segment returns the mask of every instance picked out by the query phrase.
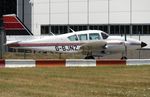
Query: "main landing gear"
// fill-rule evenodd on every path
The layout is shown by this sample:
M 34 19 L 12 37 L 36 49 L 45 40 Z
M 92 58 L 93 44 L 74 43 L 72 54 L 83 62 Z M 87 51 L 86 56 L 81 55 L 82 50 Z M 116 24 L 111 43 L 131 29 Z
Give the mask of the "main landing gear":
M 92 52 L 88 52 L 86 57 L 84 58 L 87 59 L 95 59 L 95 58 L 92 54 Z
M 94 56 L 90 55 L 92 56 L 86 56 L 85 59 L 95 59 Z
M 126 60 L 127 58 L 128 57 L 124 56 L 120 59 L 122 60 Z

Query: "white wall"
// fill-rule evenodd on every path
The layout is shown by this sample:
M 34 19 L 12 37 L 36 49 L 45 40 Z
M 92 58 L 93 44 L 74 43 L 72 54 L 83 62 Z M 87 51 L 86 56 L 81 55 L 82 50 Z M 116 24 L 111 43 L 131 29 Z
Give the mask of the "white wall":
M 69 7 L 69 23 L 72 24 L 87 24 L 87 0 L 70 0 Z
M 67 24 L 68 22 L 68 0 L 51 0 L 51 5 L 50 3 L 51 8 L 50 6 L 51 17 L 50 15 L 51 19 L 50 23 L 53 24 Z
M 110 23 L 114 24 L 118 24 L 122 23 L 125 24 L 130 23 L 130 0 L 110 0 L 110 4 L 108 5 L 110 5 L 109 10 L 110 8 Z
M 33 5 L 32 8 L 33 6 L 32 11 L 33 9 L 32 13 L 33 11 L 32 17 L 33 21 L 32 19 L 32 24 L 33 26 L 32 31 L 34 34 L 35 35 L 40 35 L 41 27 L 42 24 L 47 25 L 50 23 L 49 20 L 50 22 L 49 17 L 49 0 L 35 0 L 33 1 Z
M 88 23 L 93 24 L 107 24 L 108 22 L 108 0 L 88 0 L 90 1 L 89 4 L 89 13 L 90 11 L 89 16 L 90 22 Z
M 150 25 L 150 0 L 132 0 L 132 2 L 133 6 L 132 4 L 133 13 L 132 22 L 135 23 L 149 23 Z

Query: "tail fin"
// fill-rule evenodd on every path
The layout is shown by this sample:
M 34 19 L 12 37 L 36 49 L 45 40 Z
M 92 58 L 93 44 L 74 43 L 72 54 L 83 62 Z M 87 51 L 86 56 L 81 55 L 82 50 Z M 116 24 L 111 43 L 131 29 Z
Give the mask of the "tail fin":
M 33 35 L 30 31 L 21 21 L 15 14 L 10 14 L 12 15 L 3 15 L 4 29 L 6 33 L 6 35 Z

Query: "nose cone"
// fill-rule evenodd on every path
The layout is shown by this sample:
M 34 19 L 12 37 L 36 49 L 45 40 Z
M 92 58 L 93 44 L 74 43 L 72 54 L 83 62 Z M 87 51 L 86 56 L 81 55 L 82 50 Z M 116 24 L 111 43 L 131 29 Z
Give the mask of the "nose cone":
M 141 47 L 143 47 L 147 46 L 147 44 L 143 42 L 141 42 Z

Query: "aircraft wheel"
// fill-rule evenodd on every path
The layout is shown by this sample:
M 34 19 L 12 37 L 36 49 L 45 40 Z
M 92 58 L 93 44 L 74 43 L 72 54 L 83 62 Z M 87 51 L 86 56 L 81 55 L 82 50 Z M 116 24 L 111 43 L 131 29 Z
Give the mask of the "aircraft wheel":
M 127 58 L 128 57 L 124 56 L 120 59 L 122 60 L 126 60 Z
M 86 56 L 85 59 L 96 59 L 92 56 Z

